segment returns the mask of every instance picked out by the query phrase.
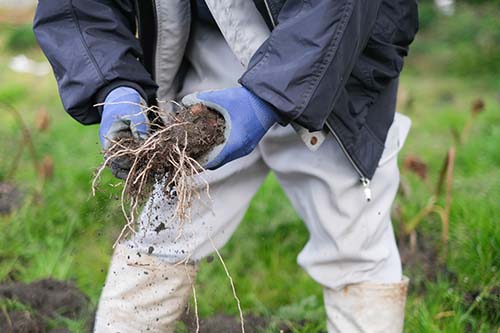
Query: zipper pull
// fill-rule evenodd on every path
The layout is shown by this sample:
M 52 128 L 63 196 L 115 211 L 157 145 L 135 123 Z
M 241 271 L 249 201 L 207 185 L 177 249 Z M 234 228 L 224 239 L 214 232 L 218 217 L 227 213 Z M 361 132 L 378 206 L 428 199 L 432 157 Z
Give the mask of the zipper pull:
M 370 181 L 369 179 L 362 177 L 361 180 L 364 190 L 365 197 L 368 203 L 369 202 L 370 202 L 372 198 L 372 192 L 370 186 Z

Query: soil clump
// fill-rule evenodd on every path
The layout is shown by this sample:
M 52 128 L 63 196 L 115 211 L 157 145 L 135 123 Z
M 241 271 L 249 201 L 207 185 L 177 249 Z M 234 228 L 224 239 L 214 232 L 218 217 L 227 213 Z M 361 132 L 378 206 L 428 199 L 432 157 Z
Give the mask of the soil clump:
M 200 179 L 196 177 L 204 170 L 203 166 L 209 153 L 216 147 L 224 143 L 226 125 L 224 117 L 218 112 L 214 111 L 202 104 L 196 104 L 188 108 L 184 108 L 166 117 L 162 117 L 157 109 L 151 108 L 145 111 L 152 120 L 150 126 L 150 135 L 144 140 L 140 140 L 130 137 L 122 137 L 113 142 L 105 154 L 105 161 L 98 170 L 93 183 L 94 194 L 101 173 L 108 165 L 113 171 L 113 163 L 126 161 L 129 167 L 121 177 L 125 179 L 121 197 L 122 211 L 127 221 L 115 244 L 131 232 L 135 233 L 135 219 L 140 209 L 149 198 L 154 189 L 158 190 L 168 198 L 175 199 L 175 217 L 182 223 L 190 220 L 190 209 L 192 205 L 192 199 L 199 196 L 198 190 L 204 186 L 197 186 Z M 205 181 L 205 188 L 208 193 L 208 185 Z
M 144 199 L 149 196 L 151 188 L 156 183 L 164 183 L 171 187 L 176 186 L 173 182 L 176 173 L 181 167 L 186 167 L 180 157 L 189 158 L 190 162 L 197 161 L 214 148 L 224 142 L 225 121 L 221 115 L 201 104 L 197 104 L 189 108 L 181 110 L 173 116 L 168 124 L 152 125 L 152 135 L 144 142 L 130 137 L 122 138 L 116 142 L 106 151 L 105 156 L 109 157 L 119 155 L 114 158 L 124 158 L 132 161 L 129 177 L 133 181 L 127 183 L 126 192 L 128 196 Z M 197 170 L 201 172 L 201 166 L 193 163 Z M 165 186 L 165 195 L 170 193 Z

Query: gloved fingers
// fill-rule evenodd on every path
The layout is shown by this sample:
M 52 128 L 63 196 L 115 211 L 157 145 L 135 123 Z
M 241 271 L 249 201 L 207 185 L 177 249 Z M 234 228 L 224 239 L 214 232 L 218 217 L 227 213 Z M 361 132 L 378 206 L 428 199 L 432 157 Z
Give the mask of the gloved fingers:
M 199 103 L 206 99 L 211 99 L 210 96 L 215 95 L 217 95 L 226 91 L 231 90 L 229 89 L 222 89 L 218 90 L 208 90 L 196 92 L 187 95 L 182 99 L 181 103 L 186 106 L 190 106 L 194 104 Z
M 149 130 L 149 125 L 146 119 L 144 119 L 140 122 L 133 122 L 135 121 L 130 122 L 130 129 L 132 136 L 136 139 L 144 140 L 147 138 Z
M 111 146 L 113 142 L 118 141 L 120 138 L 131 135 L 130 124 L 126 121 L 121 119 L 116 121 L 115 121 L 109 126 L 101 126 L 99 133 L 100 139 L 104 150 L 106 150 Z
M 108 149 L 112 144 L 113 142 L 117 141 L 121 138 L 125 137 L 130 136 L 134 137 L 135 139 L 144 140 L 148 137 L 149 129 L 149 125 L 145 120 L 141 123 L 134 123 L 127 119 L 121 119 L 116 121 L 107 129 L 107 133 L 104 135 L 99 131 L 100 140 L 104 150 Z M 106 131 L 106 128 L 102 128 L 102 132 Z
M 129 173 L 133 163 L 131 159 L 127 157 L 121 156 L 123 157 L 118 157 L 111 160 L 109 164 L 109 167 L 113 175 L 118 178 L 122 179 L 126 179 Z
M 133 164 L 133 160 L 130 158 L 126 156 L 120 156 L 112 159 L 109 163 L 111 168 L 129 169 L 131 168 Z
M 130 171 L 130 169 L 122 169 L 110 168 L 111 171 L 113 175 L 114 176 L 119 179 L 126 180 Z
M 113 125 L 108 133 L 110 133 L 105 138 L 106 143 L 105 150 L 109 148 L 113 142 L 116 142 L 122 139 L 130 138 L 134 136 L 134 131 L 132 131 L 133 127 L 131 125 L 128 120 L 123 120 Z M 126 156 L 120 156 L 111 159 L 108 164 L 108 166 L 115 177 L 122 179 L 126 179 L 133 164 L 133 158 Z M 105 153 L 105 158 L 108 158 L 110 156 Z M 144 137 L 140 137 L 141 140 Z
M 136 139 L 146 139 L 149 132 L 149 124 L 147 116 L 139 106 L 134 107 L 135 113 L 126 113 L 120 112 L 114 113 L 111 112 L 103 114 L 103 118 L 99 130 L 99 136 L 103 149 L 108 149 L 112 142 L 117 140 L 119 133 L 123 132 L 127 132 Z M 132 112 L 130 109 L 128 112 Z
M 197 92 L 184 96 L 180 103 L 186 107 L 189 107 L 198 103 L 199 103 L 203 102 L 198 98 L 198 92 Z
M 223 106 L 218 103 L 215 102 L 208 99 L 203 98 L 202 96 L 206 96 L 208 94 L 213 92 L 211 91 L 209 92 L 197 93 L 193 93 L 185 96 L 182 100 L 181 103 L 186 107 L 190 107 L 196 104 L 200 103 L 206 106 L 211 109 L 216 111 L 222 114 L 226 121 L 229 119 L 228 112 Z
M 209 170 L 214 170 L 234 160 L 238 159 L 247 155 L 251 153 L 255 148 L 257 146 L 249 142 L 247 142 L 241 146 L 236 146 L 230 143 L 224 146 L 221 151 L 216 154 L 209 154 L 207 163 L 203 167 Z
M 143 110 L 137 107 L 137 113 L 132 114 L 120 115 L 115 115 L 116 118 L 111 126 L 110 131 L 122 131 L 126 130 L 130 132 L 134 138 L 139 139 L 144 139 L 147 137 L 149 130 L 149 122 L 147 117 Z
M 223 160 L 218 158 L 216 158 L 208 161 L 204 166 L 205 169 L 210 170 L 215 170 L 219 168 L 219 167 L 223 165 Z

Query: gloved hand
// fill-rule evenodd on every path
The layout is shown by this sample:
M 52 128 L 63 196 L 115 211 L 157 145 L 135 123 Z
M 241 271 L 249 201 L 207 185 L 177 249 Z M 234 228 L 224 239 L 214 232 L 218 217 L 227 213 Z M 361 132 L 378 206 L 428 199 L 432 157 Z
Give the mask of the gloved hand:
M 110 92 L 107 96 L 104 103 L 101 122 L 99 130 L 99 136 L 101 144 L 104 150 L 108 149 L 113 141 L 118 140 L 123 137 L 131 136 L 137 139 L 145 139 L 148 134 L 148 121 L 146 116 L 142 111 L 141 105 L 142 99 L 139 93 L 132 88 L 126 87 L 118 87 Z M 128 158 L 116 158 L 110 162 L 110 169 L 117 178 L 126 179 L 132 163 Z
M 182 103 L 188 107 L 197 103 L 201 103 L 214 110 L 222 114 L 226 123 L 225 140 L 224 144 L 216 147 L 206 155 L 204 167 L 213 170 L 231 161 L 249 154 L 256 146 L 272 125 L 276 123 L 278 119 L 271 105 L 262 100 L 244 87 L 238 87 L 214 91 L 210 91 L 192 94 L 183 98 Z

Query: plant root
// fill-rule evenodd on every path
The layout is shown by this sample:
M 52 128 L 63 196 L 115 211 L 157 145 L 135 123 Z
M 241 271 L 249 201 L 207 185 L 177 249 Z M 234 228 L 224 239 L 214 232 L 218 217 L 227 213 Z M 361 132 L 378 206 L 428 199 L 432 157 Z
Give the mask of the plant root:
M 97 170 L 92 185 L 92 189 L 94 196 L 102 173 L 107 167 L 111 167 L 114 161 L 130 161 L 130 170 L 125 178 L 120 200 L 122 213 L 127 221 L 115 242 L 114 247 L 126 236 L 136 233 L 135 229 L 136 219 L 141 208 L 149 198 L 155 186 L 159 186 L 162 193 L 168 198 L 175 199 L 176 203 L 174 215 L 181 224 L 181 231 L 185 222 L 190 220 L 191 210 L 193 199 L 201 197 L 195 180 L 204 179 L 199 175 L 205 170 L 199 161 L 216 146 L 224 142 L 225 123 L 223 117 L 218 113 L 200 104 L 196 104 L 188 109 L 184 108 L 169 116 L 164 123 L 161 112 L 157 107 L 144 108 L 143 112 L 154 115 L 153 120 L 150 125 L 151 134 L 146 140 L 139 140 L 128 135 L 124 135 L 115 140 L 110 140 L 111 146 L 104 152 L 105 160 Z M 208 183 L 204 183 L 208 194 Z

